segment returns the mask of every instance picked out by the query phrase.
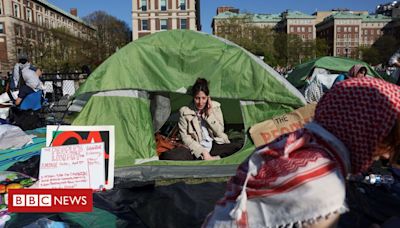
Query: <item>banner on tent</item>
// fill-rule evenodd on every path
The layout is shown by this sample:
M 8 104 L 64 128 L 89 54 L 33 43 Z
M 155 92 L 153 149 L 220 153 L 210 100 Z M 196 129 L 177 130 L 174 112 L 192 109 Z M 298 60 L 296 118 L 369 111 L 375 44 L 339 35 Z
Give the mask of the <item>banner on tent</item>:
M 80 144 L 104 143 L 104 169 L 105 189 L 112 189 L 114 181 L 114 172 L 115 150 L 115 131 L 114 126 L 55 126 L 51 125 L 47 126 L 46 139 L 46 146 L 48 147 L 52 146 L 53 147 L 58 146 Z
M 287 133 L 292 132 L 303 127 L 304 125 L 312 120 L 316 106 L 316 104 L 309 104 L 305 106 L 294 111 L 290 113 L 279 116 L 273 118 L 254 125 L 250 128 L 249 132 L 252 139 L 256 147 L 264 145 L 272 141 L 281 135 Z

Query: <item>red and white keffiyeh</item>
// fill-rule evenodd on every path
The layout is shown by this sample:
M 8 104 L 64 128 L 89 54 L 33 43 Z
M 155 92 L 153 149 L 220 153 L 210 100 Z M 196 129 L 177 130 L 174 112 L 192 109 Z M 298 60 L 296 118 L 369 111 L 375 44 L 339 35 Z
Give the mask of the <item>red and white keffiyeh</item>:
M 203 225 L 205 227 L 288 227 L 301 225 L 305 222 L 311 223 L 335 213 L 344 213 L 347 209 L 345 202 L 345 176 L 350 172 L 357 172 L 365 170 L 372 163 L 372 153 L 379 141 L 389 133 L 400 113 L 400 87 L 391 84 L 378 79 L 363 78 L 361 79 L 349 79 L 334 86 L 321 100 L 316 109 L 315 121 L 309 124 L 303 129 L 282 136 L 271 143 L 259 148 L 244 162 L 240 165 L 235 176 L 230 180 L 224 198 L 217 202 L 214 210 L 208 217 Z
M 400 114 L 400 87 L 396 85 L 378 79 L 368 78 L 350 79 L 340 83 L 329 91 L 320 101 L 316 108 L 314 120 L 334 135 L 343 142 L 351 153 L 352 172 L 357 173 L 365 170 L 371 165 L 373 153 L 380 141 L 389 134 Z

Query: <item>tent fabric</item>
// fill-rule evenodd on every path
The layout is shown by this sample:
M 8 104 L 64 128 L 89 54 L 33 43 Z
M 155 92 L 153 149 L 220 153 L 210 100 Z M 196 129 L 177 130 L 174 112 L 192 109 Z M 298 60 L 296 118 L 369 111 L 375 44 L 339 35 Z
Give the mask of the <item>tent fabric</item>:
M 241 48 L 235 45 L 230 45 L 210 35 L 192 31 L 179 30 L 161 32 L 139 39 L 129 44 L 110 57 L 94 71 L 83 85 L 77 90 L 77 95 L 93 92 L 126 89 L 138 89 L 148 91 L 162 91 L 171 92 L 190 87 L 197 77 L 201 76 L 211 80 L 210 91 L 212 97 L 241 99 L 246 100 L 257 100 L 289 104 L 297 106 L 301 101 L 301 95 L 274 71 L 268 68 L 266 64 L 259 61 Z M 286 96 L 289 92 L 287 88 L 291 88 L 290 96 Z
M 306 78 L 311 75 L 312 71 L 316 68 L 321 68 L 336 72 L 348 72 L 352 66 L 357 65 L 355 64 L 360 64 L 364 65 L 367 69 L 367 75 L 374 77 L 381 78 L 381 77 L 371 66 L 364 62 L 359 60 L 352 59 L 340 57 L 324 56 L 326 57 L 321 57 L 296 66 L 294 70 L 288 75 L 287 80 L 293 85 L 297 88 L 303 87 L 306 83 Z
M 138 223 L 126 227 L 169 227 L 173 228 L 200 227 L 209 212 L 211 212 L 215 203 L 221 197 L 222 197 L 226 187 L 226 183 L 218 183 L 208 182 L 197 184 L 188 184 L 181 182 L 165 186 L 146 185 L 141 187 L 118 189 L 102 193 L 98 193 L 94 195 L 95 206 L 104 210 L 111 211 L 121 219 Z
M 305 100 L 301 93 L 270 67 L 259 59 L 242 48 L 228 41 L 203 33 L 184 30 L 173 30 L 153 34 L 139 39 L 129 44 L 110 57 L 95 70 L 75 94 L 76 98 L 81 99 L 88 94 L 93 94 L 72 124 L 77 125 L 115 125 L 116 133 L 116 146 L 115 173 L 117 178 L 131 178 L 141 180 L 149 180 L 155 178 L 210 175 L 210 166 L 214 167 L 212 175 L 233 175 L 235 167 L 243 161 L 255 148 L 252 142 L 246 139 L 245 144 L 241 150 L 233 155 L 217 161 L 158 161 L 155 151 L 154 129 L 150 110 L 151 98 L 153 94 L 167 94 L 170 98 L 172 112 L 189 103 L 191 99 L 187 92 L 198 77 L 204 77 L 209 81 L 210 94 L 213 99 L 221 103 L 226 123 L 241 124 L 245 131 L 252 125 L 274 116 L 289 112 L 304 105 Z M 137 97 L 124 95 L 121 91 L 135 91 L 139 93 L 147 93 L 149 97 Z M 190 170 L 197 166 L 201 167 L 195 172 Z M 108 95 L 98 96 L 105 93 Z M 171 171 L 175 171 L 175 176 Z
M 111 213 L 101 209 L 94 207 L 92 212 L 84 213 L 46 213 L 11 213 L 11 219 L 7 222 L 5 227 L 24 227 L 30 225 L 30 227 L 61 227 L 54 224 L 48 224 L 40 226 L 37 222 L 40 219 L 46 219 L 65 223 L 69 227 L 118 227 L 117 217 Z

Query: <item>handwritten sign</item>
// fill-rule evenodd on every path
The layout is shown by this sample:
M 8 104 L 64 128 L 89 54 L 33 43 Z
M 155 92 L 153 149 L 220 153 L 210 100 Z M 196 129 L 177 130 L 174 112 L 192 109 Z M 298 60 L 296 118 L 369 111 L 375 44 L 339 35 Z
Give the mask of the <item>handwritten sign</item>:
M 252 139 L 256 147 L 264 145 L 272 141 L 278 137 L 283 134 L 292 132 L 303 127 L 307 123 L 311 121 L 314 115 L 316 104 L 309 104 L 305 106 L 294 111 L 290 113 L 279 116 L 273 118 L 254 125 L 250 128 L 249 132 Z
M 63 126 L 65 125 L 57 126 L 49 126 L 48 124 L 46 135 L 46 144 L 48 147 L 51 146 L 74 145 L 79 144 L 88 144 L 104 142 L 104 174 L 105 172 L 104 180 L 106 189 L 112 189 L 114 180 L 114 171 L 115 149 L 115 139 L 114 126 L 77 126 L 73 125 Z
M 87 188 L 98 189 L 105 184 L 104 177 L 104 152 L 104 143 L 97 143 L 95 144 L 82 144 L 63 146 L 42 148 L 40 161 L 39 178 L 39 188 Z

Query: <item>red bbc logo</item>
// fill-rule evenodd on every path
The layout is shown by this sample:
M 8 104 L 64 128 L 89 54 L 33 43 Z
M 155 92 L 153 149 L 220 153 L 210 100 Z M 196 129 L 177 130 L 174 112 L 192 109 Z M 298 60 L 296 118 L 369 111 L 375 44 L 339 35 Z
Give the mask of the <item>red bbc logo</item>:
M 8 211 L 11 212 L 91 212 L 93 208 L 93 193 L 92 189 L 10 189 L 8 195 Z

